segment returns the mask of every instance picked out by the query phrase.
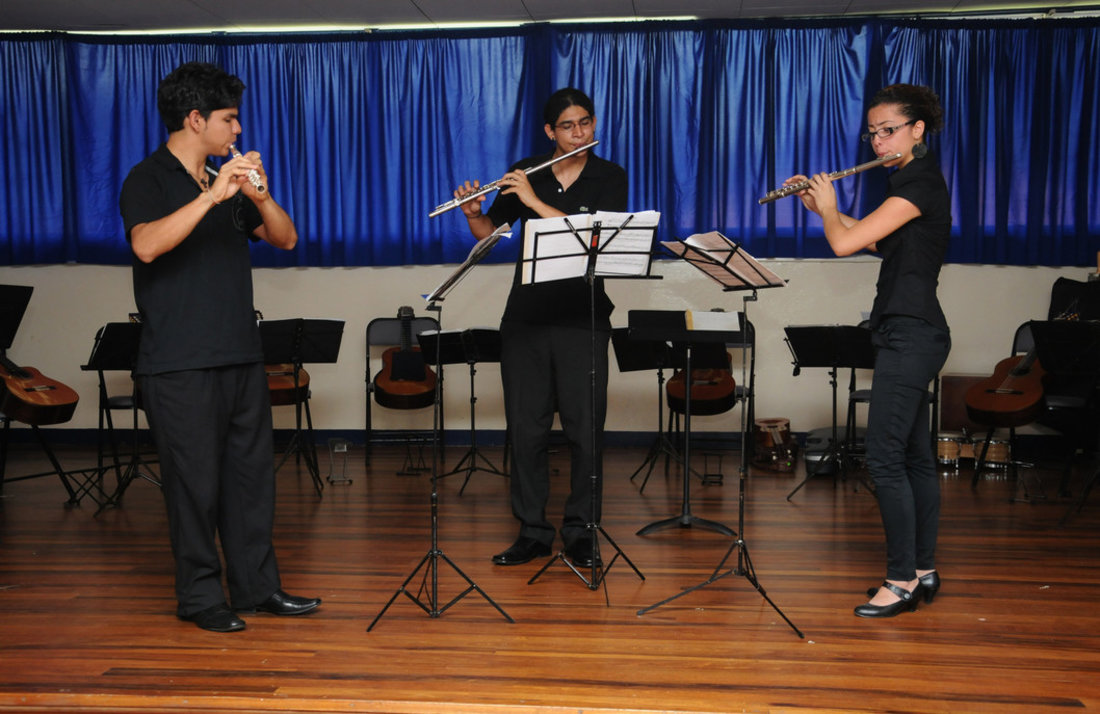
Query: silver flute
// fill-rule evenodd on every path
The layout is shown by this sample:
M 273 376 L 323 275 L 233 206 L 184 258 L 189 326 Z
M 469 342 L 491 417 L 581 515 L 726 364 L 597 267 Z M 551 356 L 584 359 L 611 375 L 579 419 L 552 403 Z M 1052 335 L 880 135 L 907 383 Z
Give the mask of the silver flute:
M 504 179 L 502 178 L 482 186 L 461 198 L 456 198 L 439 205 L 429 213 L 429 218 L 434 217 L 468 202 L 488 193 L 499 189 Z M 558 162 L 590 149 L 598 144 L 599 140 L 595 140 L 590 143 L 535 166 L 523 170 L 526 176 L 546 168 Z
M 829 178 L 834 179 L 842 178 L 874 168 L 886 162 L 901 158 L 901 152 L 880 157 L 868 162 L 846 169 L 828 174 Z M 811 181 L 807 180 L 770 191 L 763 197 L 758 200 L 758 204 L 762 205 L 797 193 L 811 186 Z
M 258 172 L 254 169 L 248 171 L 247 175 L 247 179 L 255 188 L 258 192 L 262 193 L 266 192 L 267 188 Z M 229 146 L 231 152 L 234 157 L 241 157 L 242 155 L 233 142 Z

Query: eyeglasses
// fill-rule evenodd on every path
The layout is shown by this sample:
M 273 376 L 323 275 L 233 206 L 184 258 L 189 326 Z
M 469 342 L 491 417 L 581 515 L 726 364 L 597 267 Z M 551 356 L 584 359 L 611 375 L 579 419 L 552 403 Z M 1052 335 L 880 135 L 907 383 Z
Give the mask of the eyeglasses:
M 866 142 L 870 141 L 872 136 L 876 136 L 884 139 L 889 137 L 903 127 L 914 124 L 916 120 L 910 120 L 901 124 L 890 127 L 884 127 L 875 131 L 862 134 L 860 138 L 862 142 Z
M 555 125 L 555 129 L 561 130 L 567 132 L 571 131 L 578 125 L 583 128 L 586 128 L 592 125 L 594 119 L 589 115 L 575 121 L 567 121 L 561 122 Z

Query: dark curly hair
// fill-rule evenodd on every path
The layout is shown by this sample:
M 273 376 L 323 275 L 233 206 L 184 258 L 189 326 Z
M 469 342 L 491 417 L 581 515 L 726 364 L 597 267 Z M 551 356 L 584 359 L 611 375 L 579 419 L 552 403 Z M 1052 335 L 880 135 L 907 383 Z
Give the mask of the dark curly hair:
M 170 134 L 180 130 L 184 120 L 192 110 L 198 110 L 201 116 L 208 119 L 213 110 L 238 107 L 245 87 L 240 79 L 209 63 L 191 62 L 179 66 L 161 81 L 157 94 L 157 107 L 162 121 Z
M 938 96 L 930 87 L 908 84 L 894 84 L 879 90 L 871 99 L 868 108 L 889 104 L 897 105 L 901 114 L 911 121 L 924 121 L 926 133 L 934 133 L 942 130 L 944 113 Z
M 544 107 L 544 117 L 545 123 L 553 127 L 562 113 L 571 106 L 579 106 L 594 117 L 595 113 L 592 100 L 580 90 L 573 88 L 564 88 L 555 92 L 547 101 Z

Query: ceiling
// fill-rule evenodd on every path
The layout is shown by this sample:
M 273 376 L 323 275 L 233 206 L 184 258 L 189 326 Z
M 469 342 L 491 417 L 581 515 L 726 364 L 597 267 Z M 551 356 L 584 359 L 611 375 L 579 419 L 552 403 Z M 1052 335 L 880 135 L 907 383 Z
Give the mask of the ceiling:
M 82 32 L 136 32 L 202 30 L 233 31 L 272 30 L 291 27 L 314 30 L 420 26 L 482 25 L 594 19 L 707 18 L 745 19 L 771 17 L 799 18 L 804 17 L 873 15 L 970 16 L 989 13 L 1075 15 L 1100 13 L 1098 0 L 1068 0 L 1056 4 L 1006 0 L 765 0 L 3 0 L 0 4 L 0 30 L 48 30 Z

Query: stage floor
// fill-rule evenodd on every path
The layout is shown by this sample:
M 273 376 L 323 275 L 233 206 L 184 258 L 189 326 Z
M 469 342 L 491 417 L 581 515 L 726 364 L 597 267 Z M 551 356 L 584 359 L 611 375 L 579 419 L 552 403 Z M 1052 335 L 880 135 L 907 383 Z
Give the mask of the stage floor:
M 1056 495 L 1059 476 L 1054 467 L 1026 472 L 1029 493 L 1038 494 L 1040 477 L 1048 499 L 1014 503 L 1017 482 L 994 474 L 971 489 L 969 470 L 944 474 L 939 566 L 944 584 L 934 603 L 892 619 L 864 620 L 851 613 L 884 574 L 883 536 L 877 505 L 857 477 L 818 476 L 787 501 L 801 474 L 750 470 L 745 482 L 743 529 L 739 524 L 738 453 L 723 453 L 720 484 L 691 483 L 690 513 L 738 530 L 746 544 L 698 526 L 635 535 L 646 524 L 684 513 L 680 469 L 657 467 L 643 493 L 629 477 L 646 456 L 642 449 L 610 449 L 606 457 L 604 529 L 643 575 L 617 559 L 596 591 L 558 560 L 530 585 L 528 581 L 550 558 L 506 569 L 489 561 L 516 537 L 505 477 L 476 471 L 460 497 L 461 475 L 439 480 L 438 558 L 431 555 L 430 474 L 397 476 L 407 454 L 402 447 L 376 448 L 369 467 L 353 445 L 347 463 L 348 485 L 328 485 L 319 499 L 304 467 L 291 461 L 278 473 L 277 544 L 285 590 L 325 600 L 319 612 L 299 619 L 249 615 L 245 632 L 215 635 L 175 619 L 171 559 L 160 489 L 144 480 L 133 482 L 120 505 L 95 516 L 95 502 L 68 507 L 56 476 L 6 483 L 0 507 L 0 711 L 163 712 L 825 712 L 1033 712 L 1066 709 L 1100 711 L 1100 492 L 1062 527 L 1070 501 Z M 642 615 L 640 611 L 733 567 L 747 550 L 761 588 L 803 636 L 785 621 L 741 570 Z M 43 470 L 44 462 L 31 447 L 18 447 L 8 456 L 7 477 Z M 549 517 L 557 522 L 567 482 L 568 456 L 557 452 Z M 59 454 L 66 469 L 95 461 L 88 450 L 68 449 Z M 400 594 L 368 633 L 369 626 L 414 570 L 409 589 L 429 611 Z M 465 450 L 451 446 L 446 459 L 448 470 Z M 481 589 L 469 592 L 456 567 Z M 486 456 L 500 466 L 500 449 L 486 449 Z M 1071 483 L 1076 492 L 1087 470 L 1080 468 Z M 712 454 L 706 471 L 719 471 Z

